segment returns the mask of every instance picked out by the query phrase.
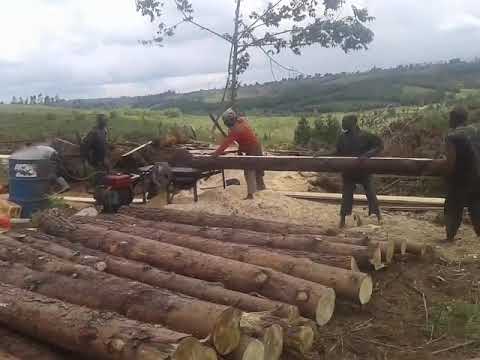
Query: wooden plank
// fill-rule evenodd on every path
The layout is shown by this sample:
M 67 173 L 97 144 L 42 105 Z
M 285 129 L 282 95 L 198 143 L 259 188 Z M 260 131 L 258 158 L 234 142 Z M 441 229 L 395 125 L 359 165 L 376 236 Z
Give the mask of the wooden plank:
M 134 149 L 128 152 L 121 156 L 123 157 L 127 157 L 145 148 L 153 143 L 153 141 L 150 141 L 146 143 L 137 147 Z
M 223 156 L 219 157 L 203 156 L 193 156 L 188 159 L 182 158 L 177 165 L 186 166 L 205 170 L 224 169 L 231 169 L 240 170 L 245 169 L 275 171 L 296 171 L 319 172 L 345 173 L 360 174 L 385 174 L 407 176 L 444 176 L 447 172 L 447 165 L 446 160 L 420 159 L 414 158 L 363 158 L 341 157 L 310 157 L 300 156 L 296 157 L 278 156 Z
M 445 198 L 428 198 L 416 197 L 394 196 L 378 196 L 378 199 L 381 205 L 389 205 L 401 207 L 403 206 L 408 207 L 414 207 L 441 208 L 444 206 Z M 342 199 L 342 194 L 328 193 L 319 193 L 297 192 L 281 192 L 283 195 L 297 199 L 317 201 L 321 202 L 340 203 Z M 367 204 L 368 201 L 365 195 L 355 195 L 354 198 L 355 203 L 360 204 Z
M 74 202 L 90 204 L 95 204 L 96 202 L 94 198 L 92 197 L 78 197 L 67 196 L 63 197 L 58 197 L 58 199 L 63 200 L 69 202 Z M 134 199 L 133 202 L 135 204 L 143 204 L 143 199 Z
M 10 155 L 0 155 L 0 159 L 3 159 L 8 160 L 10 157 Z

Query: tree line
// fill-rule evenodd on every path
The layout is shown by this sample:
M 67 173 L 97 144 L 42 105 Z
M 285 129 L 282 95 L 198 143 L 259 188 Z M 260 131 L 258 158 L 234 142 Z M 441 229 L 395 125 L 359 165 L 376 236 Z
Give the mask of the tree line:
M 11 102 L 12 105 L 52 105 L 60 103 L 66 100 L 60 98 L 59 95 L 51 96 L 40 93 L 41 94 L 28 96 L 24 98 L 23 97 L 19 97 L 13 96 Z

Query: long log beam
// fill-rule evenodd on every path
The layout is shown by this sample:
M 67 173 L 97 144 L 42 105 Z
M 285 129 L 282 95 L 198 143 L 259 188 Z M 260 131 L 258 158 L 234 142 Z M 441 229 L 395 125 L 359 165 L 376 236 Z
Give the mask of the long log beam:
M 447 165 L 445 160 L 422 159 L 416 158 L 362 158 L 340 157 L 297 157 L 275 156 L 223 156 L 219 157 L 203 156 L 198 155 L 188 158 L 178 159 L 174 165 L 187 166 L 204 170 L 225 169 L 240 170 L 244 169 L 278 171 L 305 171 L 338 173 L 349 172 L 360 172 L 366 174 L 375 174 L 409 176 L 444 176 L 447 172 Z

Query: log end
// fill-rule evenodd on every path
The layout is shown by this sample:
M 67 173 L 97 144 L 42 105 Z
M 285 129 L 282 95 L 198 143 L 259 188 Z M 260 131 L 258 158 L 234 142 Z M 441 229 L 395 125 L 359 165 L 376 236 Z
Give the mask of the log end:
M 382 254 L 381 247 L 378 245 L 369 244 L 370 250 L 370 262 L 376 271 L 383 269 L 385 267 L 383 262 L 382 261 Z
M 385 247 L 384 250 L 385 259 L 387 264 L 391 264 L 393 261 L 393 260 L 395 253 L 395 242 L 392 240 L 388 240 L 390 241 L 385 242 L 384 247 Z
M 201 344 L 197 339 L 190 337 L 184 339 L 179 343 L 175 352 L 172 356 L 172 360 L 216 360 L 217 358 L 215 351 Z M 154 358 L 152 356 L 151 360 L 157 359 L 161 359 L 160 357 Z M 145 358 L 149 360 L 151 358 Z
M 314 343 L 315 337 L 315 333 L 311 326 L 296 326 L 291 329 L 285 338 L 286 347 L 291 348 L 303 355 L 308 353 L 312 350 Z
M 256 339 L 250 339 L 248 345 L 244 348 L 243 353 L 238 359 L 245 360 L 262 360 L 265 358 L 264 355 L 264 344 L 260 341 Z
M 220 355 L 227 355 L 233 352 L 238 347 L 241 338 L 240 321 L 242 314 L 240 310 L 233 308 L 229 308 L 222 313 L 216 323 L 212 335 L 213 345 Z
M 364 305 L 370 302 L 373 292 L 373 281 L 371 277 L 369 276 L 365 276 L 360 285 L 359 293 L 358 295 L 360 304 Z
M 279 360 L 283 352 L 284 336 L 282 327 L 278 325 L 273 325 L 266 329 L 263 339 L 264 351 L 264 360 Z
M 318 325 L 323 326 L 327 324 L 331 319 L 333 315 L 335 308 L 336 295 L 333 289 L 327 288 L 317 305 L 315 315 L 315 319 Z
M 359 267 L 358 263 L 354 257 L 351 257 L 350 259 L 350 263 L 351 271 L 356 272 L 361 272 L 360 268 Z

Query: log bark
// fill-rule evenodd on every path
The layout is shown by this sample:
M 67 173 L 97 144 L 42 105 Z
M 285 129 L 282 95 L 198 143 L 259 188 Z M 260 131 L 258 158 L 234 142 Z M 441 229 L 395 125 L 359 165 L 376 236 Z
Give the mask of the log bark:
M 21 335 L 0 327 L 0 340 L 1 348 L 6 352 L 23 360 L 66 360 L 70 359 L 70 356 L 64 355 L 56 352 L 48 346 Z
M 130 207 L 120 210 L 123 214 L 147 220 L 172 222 L 177 223 L 190 225 L 214 227 L 222 227 L 248 230 L 267 233 L 282 234 L 305 234 L 334 236 L 338 234 L 337 230 L 330 229 L 278 222 L 228 215 L 215 215 L 203 212 L 189 212 L 167 208 L 157 209 L 150 209 L 139 207 Z
M 206 360 L 204 347 L 198 341 L 185 334 L 175 332 L 162 327 L 144 324 L 121 317 L 113 313 L 106 313 L 66 303 L 14 287 L 0 282 L 0 322 L 19 332 L 91 358 L 98 358 L 110 360 L 184 359 L 193 360 L 202 359 Z
M 223 283 L 227 288 L 248 293 L 258 293 L 266 297 L 298 306 L 301 311 L 305 316 L 314 318 L 321 325 L 325 324 L 332 318 L 335 301 L 335 292 L 330 288 L 315 283 L 292 277 L 274 270 L 206 254 L 188 249 L 114 231 L 107 231 L 100 227 L 85 225 L 76 226 L 57 216 L 53 217 L 46 213 L 40 219 L 41 227 L 49 234 L 67 237 L 70 241 L 79 242 L 88 247 L 107 252 L 111 254 L 147 263 L 162 269 L 205 280 Z
M 295 306 L 239 292 L 226 289 L 221 284 L 213 283 L 160 270 L 144 263 L 134 261 L 109 255 L 101 251 L 93 250 L 61 238 L 38 234 L 37 237 L 27 237 L 21 240 L 33 248 L 75 263 L 88 266 L 107 273 L 121 277 L 127 278 L 154 286 L 190 296 L 209 302 L 235 307 L 248 312 L 273 311 L 278 317 L 291 318 L 297 318 L 299 314 L 299 309 Z
M 225 306 L 209 303 L 145 285 L 95 271 L 88 267 L 68 263 L 32 249 L 27 248 L 21 244 L 15 245 L 15 240 L 10 243 L 15 246 L 9 247 L 6 240 L 2 239 L 0 246 L 0 259 L 17 262 L 13 264 L 5 262 L 0 262 L 0 281 L 74 304 L 102 310 L 113 311 L 132 319 L 155 324 L 161 324 L 177 331 L 189 333 L 203 339 L 213 334 L 215 341 L 214 346 L 222 353 L 227 353 L 236 347 L 240 338 L 239 317 L 231 317 L 229 322 L 222 318 L 223 313 L 229 309 Z M 222 333 L 217 335 L 218 325 L 222 319 Z M 36 270 L 30 270 L 26 265 Z M 64 276 L 70 272 L 71 276 Z
M 136 226 L 124 226 L 117 224 L 110 225 L 104 224 L 103 228 L 162 242 L 237 261 L 270 268 L 296 277 L 314 282 L 333 288 L 337 294 L 364 305 L 370 301 L 373 290 L 373 282 L 369 275 L 316 263 L 306 258 L 298 258 L 269 251 L 248 245 L 228 244 L 215 240 L 147 228 Z
M 254 156 L 225 156 L 214 158 L 210 156 L 194 156 L 189 159 L 183 159 L 179 165 L 205 170 L 231 169 L 242 170 L 290 171 L 326 172 L 339 173 L 352 172 L 366 174 L 374 174 L 408 176 L 445 176 L 447 173 L 447 165 L 445 160 L 420 159 L 406 158 L 370 158 L 366 159 L 360 158 L 338 157 L 316 157 Z

